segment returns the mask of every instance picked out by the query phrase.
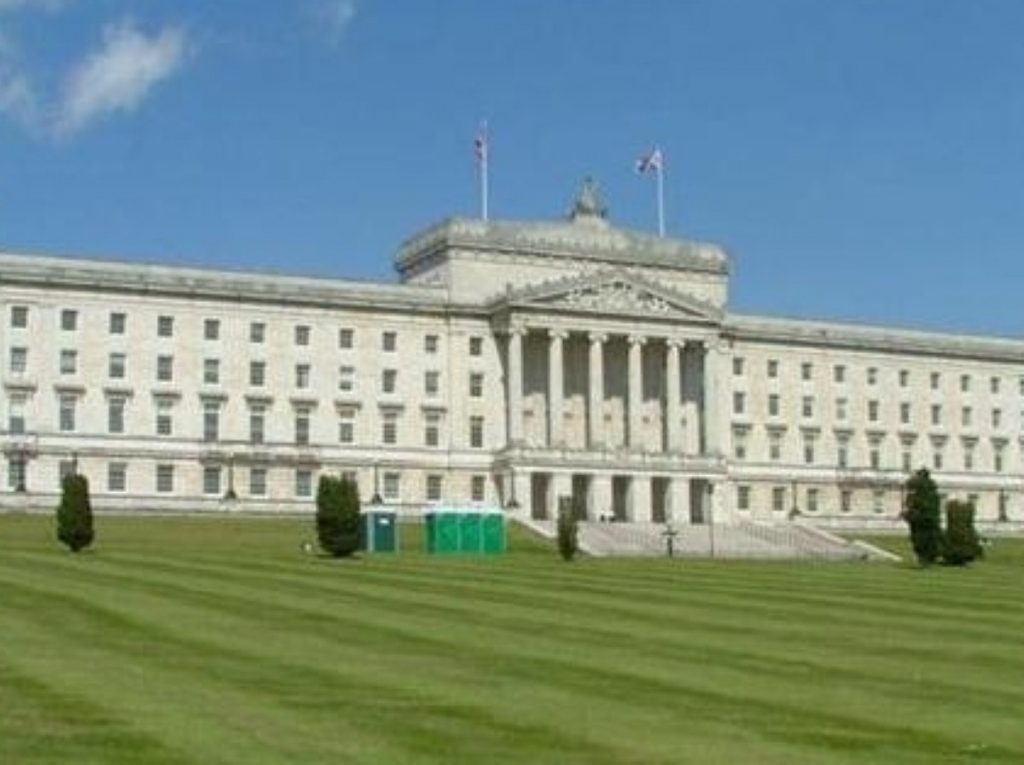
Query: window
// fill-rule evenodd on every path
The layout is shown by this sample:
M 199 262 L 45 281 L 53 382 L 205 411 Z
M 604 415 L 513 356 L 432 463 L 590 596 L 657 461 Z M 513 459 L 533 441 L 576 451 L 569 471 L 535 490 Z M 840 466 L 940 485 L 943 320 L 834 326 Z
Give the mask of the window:
M 113 462 L 108 464 L 107 477 L 107 490 L 111 492 L 124 492 L 126 489 L 126 480 L 127 464 L 123 462 Z
M 167 355 L 161 355 L 157 357 L 157 381 L 162 382 L 171 382 L 173 379 L 173 356 Z
M 439 444 L 439 435 L 441 419 L 440 413 L 436 412 L 428 412 L 425 416 L 425 424 L 424 441 L 426 446 L 431 447 L 437 447 Z
M 382 373 L 382 392 L 390 394 L 395 393 L 397 378 L 397 370 L 391 369 L 385 369 Z
M 220 380 L 220 372 L 219 359 L 209 359 L 204 359 L 203 368 L 203 382 L 206 384 L 218 384 Z
M 484 418 L 481 416 L 470 416 L 469 441 L 470 448 L 482 448 L 484 444 Z
M 815 439 L 808 437 L 804 439 L 803 449 L 804 463 L 808 465 L 814 464 L 815 460 Z
M 484 378 L 484 374 L 479 372 L 474 372 L 469 374 L 469 396 L 472 398 L 483 398 Z
M 77 350 L 64 349 L 60 351 L 59 364 L 61 374 L 75 374 L 77 370 Z
M 392 445 L 397 443 L 397 424 L 398 414 L 395 412 L 384 412 L 382 419 L 382 443 L 386 445 Z
M 382 488 L 383 498 L 387 500 L 397 501 L 400 497 L 400 488 L 401 474 L 397 472 L 384 472 L 382 480 Z
M 261 404 L 255 404 L 250 407 L 249 414 L 249 441 L 253 444 L 261 444 L 265 443 L 266 406 Z
M 775 512 L 783 512 L 785 509 L 785 487 L 773 487 L 772 492 L 772 510 Z
M 340 349 L 349 349 L 353 348 L 354 340 L 354 330 L 350 328 L 340 328 L 338 336 L 338 344 Z
M 469 355 L 472 356 L 477 357 L 482 355 L 483 345 L 483 338 L 479 336 L 471 336 L 469 339 Z
M 733 431 L 733 452 L 735 459 L 742 461 L 746 459 L 747 449 L 745 429 L 738 429 Z
M 76 474 L 76 462 L 73 460 L 60 460 L 58 464 L 58 473 L 59 479 L 58 486 L 61 487 L 65 478 Z
M 439 344 L 439 339 L 437 335 L 433 334 L 429 334 L 424 336 L 424 349 L 425 353 L 432 354 L 437 353 Z
M 299 407 L 295 413 L 295 443 L 298 445 L 308 445 L 310 441 L 310 409 L 303 407 Z
M 837 466 L 841 469 L 847 468 L 849 463 L 849 445 L 848 441 L 845 437 L 839 439 L 837 442 Z
M 297 325 L 294 329 L 294 341 L 296 346 L 307 346 L 310 344 L 311 328 L 307 325 Z
M 355 410 L 343 410 L 339 412 L 339 442 L 343 444 L 353 444 L 355 441 L 354 435 L 355 431 Z
M 10 314 L 10 324 L 12 328 L 27 328 L 28 324 L 28 306 L 12 306 Z
M 261 344 L 265 342 L 266 326 L 264 322 L 251 322 L 249 329 L 249 338 L 251 343 Z
M 203 470 L 203 493 L 207 495 L 219 495 L 221 490 L 221 468 L 218 466 L 205 466 Z
M 869 442 L 869 464 L 872 470 L 879 470 L 881 467 L 881 455 L 880 450 L 881 446 L 880 441 L 876 438 L 872 438 Z
M 838 398 L 835 402 L 835 415 L 837 420 L 842 421 L 847 420 L 848 408 L 848 400 L 845 398 Z
M 961 410 L 961 425 L 966 428 L 972 426 L 972 408 L 969 406 L 964 406 Z
M 174 317 L 170 316 L 162 315 L 157 318 L 157 335 L 160 337 L 172 337 L 174 328 Z
M 936 447 L 933 453 L 933 470 L 943 470 L 943 454 L 941 448 Z
M 993 454 L 993 467 L 995 472 L 1003 472 L 1004 468 L 1004 448 L 1001 446 L 995 446 Z
M 900 387 L 907 387 L 909 384 L 909 370 L 900 370 L 898 374 L 899 384 Z
M 878 376 L 878 369 L 875 367 L 868 367 L 866 371 L 866 376 L 867 384 L 873 386 L 877 384 Z
M 123 398 L 117 397 L 108 399 L 108 432 L 112 434 L 121 434 L 125 432 L 125 416 L 126 400 Z
M 59 430 L 62 432 L 74 432 L 76 428 L 76 408 L 77 400 L 75 396 L 61 396 L 59 400 Z
M 352 392 L 355 388 L 355 367 L 348 365 L 344 365 L 339 368 L 339 381 L 338 386 L 340 391 L 347 392 Z
M 8 430 L 10 434 L 16 435 L 25 433 L 26 429 L 26 420 L 24 411 L 26 403 L 26 397 L 22 395 L 12 395 L 9 400 L 8 405 Z
M 426 501 L 431 502 L 437 502 L 442 499 L 443 489 L 443 476 L 436 474 L 429 474 L 426 478 Z
M 934 426 L 941 426 L 941 404 L 932 404 L 930 409 L 931 413 L 931 424 Z
M 123 379 L 126 375 L 126 355 L 123 353 L 111 353 L 108 362 L 108 374 L 111 379 Z
M 879 419 L 879 400 L 868 400 L 868 420 L 871 422 L 877 422 Z
M 203 334 L 205 340 L 218 340 L 220 336 L 220 321 L 217 319 L 211 319 L 209 318 L 204 320 L 204 330 Z
M 843 513 L 850 513 L 852 510 L 852 490 L 843 489 L 840 493 L 840 511 Z
M 485 501 L 486 489 L 486 477 L 483 475 L 473 475 L 471 478 L 471 501 L 476 502 L 481 502 Z
M 778 377 L 779 368 L 779 364 L 778 360 L 772 359 L 767 360 L 767 368 L 766 370 L 768 378 L 773 379 Z
M 750 509 L 750 487 L 746 485 L 737 486 L 737 510 L 746 511 Z
M 992 394 L 998 394 L 1000 391 L 1000 378 L 994 376 L 990 378 L 990 390 Z
M 14 374 L 24 374 L 27 369 L 28 348 L 22 347 L 12 347 L 10 351 L 10 357 L 9 364 L 10 372 Z
M 776 431 L 769 432 L 769 459 L 772 461 L 779 461 L 781 458 L 781 434 Z
M 912 468 L 912 453 L 910 449 L 905 447 L 902 452 L 901 459 L 902 470 L 905 472 L 910 472 Z
M 259 467 L 251 467 L 249 473 L 249 495 L 259 497 L 266 496 L 267 492 L 267 469 Z
M 974 451 L 972 446 L 965 443 L 963 453 L 963 462 L 965 471 L 972 471 L 974 468 Z
M 734 357 L 732 361 L 733 376 L 743 376 L 744 372 L 744 357 Z
M 307 389 L 310 384 L 311 365 L 305 363 L 297 364 L 295 368 L 295 385 L 297 389 Z
M 219 421 L 220 407 L 219 402 L 209 401 L 204 403 L 203 410 L 203 440 L 206 442 L 216 442 L 219 438 Z
M 806 494 L 806 510 L 810 513 L 816 513 L 819 509 L 819 502 L 820 490 L 816 488 L 808 488 Z
M 62 309 L 60 320 L 61 329 L 65 331 L 73 331 L 77 330 L 78 320 L 78 311 L 71 309 Z
M 172 493 L 174 489 L 174 466 L 169 464 L 158 464 L 156 467 L 156 489 L 157 493 Z
M 1002 410 L 999 408 L 993 408 L 991 412 L 991 416 L 992 428 L 997 430 L 1002 427 Z
M 295 496 L 298 498 L 308 498 L 312 496 L 312 471 L 308 469 L 297 469 L 295 473 Z
M 941 377 L 939 372 L 934 372 L 934 371 L 930 373 L 930 386 L 932 390 L 938 390 L 940 386 Z
M 25 491 L 27 480 L 26 458 L 22 455 L 18 454 L 13 454 L 8 457 L 8 488 L 15 491 Z
M 905 425 L 910 424 L 911 418 L 911 404 L 908 402 L 902 402 L 900 405 L 900 422 Z
M 173 432 L 173 405 L 172 401 L 164 399 L 158 399 L 156 403 L 156 410 L 155 431 L 158 436 L 171 436 Z
M 807 381 L 811 381 L 813 374 L 813 365 L 809 362 L 803 362 L 801 365 L 801 379 Z
M 122 312 L 111 312 L 109 315 L 109 333 L 113 335 L 124 335 L 126 330 L 126 314 Z
M 780 412 L 780 398 L 779 394 L 769 394 L 768 399 L 768 414 L 771 416 L 779 416 Z
M 425 372 L 424 379 L 424 387 L 425 395 L 430 396 L 436 396 L 439 391 L 439 372 L 435 370 L 430 370 Z
M 743 414 L 745 409 L 745 394 L 742 392 L 733 392 L 733 413 L 739 415 Z
M 382 349 L 386 352 L 395 352 L 397 349 L 397 334 L 393 331 L 386 331 L 382 333 Z
M 844 383 L 846 378 L 846 367 L 843 365 L 835 365 L 833 368 L 833 378 L 835 383 Z
M 966 374 L 962 374 L 960 378 L 960 388 L 961 392 L 969 392 L 971 382 L 970 375 Z
M 814 396 L 804 396 L 802 399 L 802 416 L 805 418 L 809 418 L 813 417 L 814 403 Z
M 885 492 L 882 490 L 874 490 L 872 496 L 873 513 L 878 514 L 882 514 L 884 511 L 884 506 Z
M 262 361 L 251 361 L 249 367 L 249 384 L 253 387 L 261 387 L 265 385 L 266 375 L 266 362 Z

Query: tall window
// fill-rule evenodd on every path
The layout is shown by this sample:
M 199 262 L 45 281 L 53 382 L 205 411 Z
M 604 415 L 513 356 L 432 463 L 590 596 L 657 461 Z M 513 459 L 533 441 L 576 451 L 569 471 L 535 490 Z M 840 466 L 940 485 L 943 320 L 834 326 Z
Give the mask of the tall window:
M 158 436 L 171 436 L 173 433 L 173 401 L 165 399 L 158 399 L 156 402 L 156 412 L 155 431 Z
M 737 488 L 737 510 L 746 511 L 750 509 L 750 486 L 746 485 L 739 485 Z
M 310 385 L 311 368 L 309 364 L 303 363 L 301 364 L 297 364 L 295 368 L 295 384 L 297 389 L 307 389 Z
M 214 442 L 219 440 L 219 424 L 220 406 L 219 402 L 211 401 L 206 401 L 203 406 L 203 440 L 206 442 Z
M 443 493 L 443 476 L 438 474 L 429 474 L 426 479 L 426 502 L 437 502 L 441 501 Z
M 9 367 L 11 374 L 24 374 L 27 369 L 28 349 L 25 347 L 14 347 L 10 348 Z
M 126 489 L 126 483 L 127 463 L 123 462 L 112 462 L 108 463 L 107 486 L 107 490 L 111 492 L 124 492 Z
M 265 343 L 266 324 L 262 322 L 250 322 L 249 337 L 251 343 L 260 344 Z
M 813 376 L 813 367 L 812 363 L 808 362 L 803 362 L 801 365 L 801 379 L 805 381 L 810 381 Z
M 174 466 L 171 464 L 158 464 L 156 467 L 156 491 L 159 493 L 172 493 L 174 489 Z
M 850 513 L 852 510 L 852 491 L 844 489 L 840 493 L 840 511 L 843 513 Z
M 910 424 L 911 418 L 911 404 L 908 402 L 901 402 L 900 407 L 900 420 L 901 424 Z
M 938 390 L 940 386 L 941 377 L 939 372 L 934 372 L 934 371 L 930 373 L 930 386 L 932 390 Z
M 472 372 L 469 377 L 469 396 L 472 398 L 483 398 L 484 378 L 484 374 L 480 372 Z
M 10 319 L 10 324 L 12 328 L 27 328 L 28 324 L 28 306 L 11 306 Z
M 838 421 L 844 421 L 847 419 L 848 407 L 848 400 L 844 396 L 835 400 L 835 416 Z
M 473 475 L 471 478 L 471 501 L 476 502 L 481 502 L 485 501 L 486 495 L 486 476 L 482 475 Z
M 744 376 L 744 358 L 739 356 L 735 356 L 732 360 L 733 376 Z
M 111 353 L 108 362 L 108 374 L 111 379 L 123 379 L 126 375 L 126 355 L 123 353 Z
M 868 400 L 868 420 L 871 422 L 877 422 L 879 418 L 879 400 Z
M 777 513 L 785 511 L 785 487 L 773 487 L 772 492 L 772 510 Z
M 206 384 L 219 384 L 220 380 L 220 359 L 208 358 L 204 359 L 203 370 L 203 382 Z
M 157 381 L 162 382 L 171 382 L 173 379 L 173 356 L 169 355 L 161 355 L 157 357 Z
M 259 467 L 251 467 L 249 473 L 249 494 L 252 496 L 261 497 L 267 495 L 267 469 Z
M 481 356 L 483 349 L 483 338 L 479 336 L 471 336 L 469 339 L 469 356 Z
M 437 353 L 439 344 L 439 337 L 435 334 L 429 334 L 424 336 L 424 353 L 431 354 Z
M 833 366 L 833 375 L 835 383 L 844 383 L 846 378 L 846 367 L 842 364 Z
M 385 369 L 382 373 L 382 392 L 390 394 L 395 392 L 397 380 L 397 370 L 391 369 Z
M 769 431 L 769 459 L 774 462 L 777 462 L 781 460 L 782 445 L 782 437 L 781 433 L 775 430 Z
M 816 513 L 819 508 L 819 502 L 820 490 L 817 488 L 808 488 L 806 494 L 806 510 L 810 513 Z
M 931 423 L 933 426 L 937 426 L 941 425 L 941 404 L 931 404 Z
M 354 390 L 355 386 L 355 367 L 348 365 L 342 365 L 339 369 L 339 390 L 345 392 L 350 392 Z
M 390 411 L 383 413 L 382 419 L 382 443 L 386 445 L 392 445 L 397 443 L 397 424 L 398 416 L 397 412 Z
M 310 469 L 296 469 L 295 476 L 295 496 L 298 498 L 308 498 L 312 496 L 313 474 Z
M 426 396 L 436 396 L 439 391 L 439 372 L 435 370 L 427 370 L 424 375 L 424 391 Z
M 162 315 L 157 317 L 157 335 L 160 337 L 172 337 L 174 330 L 174 317 L 165 315 Z
M 308 445 L 310 441 L 310 409 L 305 407 L 296 408 L 295 415 L 295 441 L 297 445 Z
M 295 345 L 300 346 L 307 346 L 310 344 L 311 328 L 307 325 L 297 325 L 294 330 L 294 335 Z
M 397 472 L 389 472 L 383 473 L 382 484 L 382 490 L 383 498 L 390 501 L 396 501 L 400 499 L 400 492 L 401 474 Z
M 121 335 L 125 334 L 126 328 L 126 314 L 122 312 L 111 312 L 109 316 L 109 333 L 113 335 Z
M 339 442 L 343 444 L 351 444 L 355 442 L 355 411 L 351 409 L 339 410 Z
M 745 393 L 737 391 L 733 393 L 733 413 L 739 415 L 743 414 L 745 410 Z
M 780 395 L 772 393 L 768 397 L 768 415 L 774 417 L 779 416 L 780 412 Z
M 768 359 L 766 367 L 766 373 L 768 378 L 773 379 L 778 377 L 779 365 L 778 360 L 774 359 Z
M 262 361 L 251 361 L 249 371 L 249 384 L 253 387 L 261 387 L 265 385 L 266 375 L 266 362 Z
M 66 375 L 75 374 L 77 371 L 77 350 L 65 349 L 60 351 L 59 364 L 61 374 Z
M 353 348 L 354 340 L 354 330 L 350 328 L 339 328 L 338 343 L 340 349 L 349 349 Z
M 254 404 L 250 407 L 249 414 L 249 419 L 250 443 L 255 444 L 263 444 L 265 441 L 266 406 L 262 404 Z
M 481 416 L 472 416 L 470 419 L 469 439 L 471 448 L 482 448 L 484 444 L 484 418 Z
M 76 428 L 76 410 L 77 398 L 74 396 L 61 396 L 59 400 L 59 430 L 62 432 L 74 432 Z
M 425 415 L 425 426 L 424 441 L 426 446 L 431 447 L 438 447 L 440 438 L 439 438 L 441 418 L 440 412 L 427 412 Z
M 802 399 L 802 416 L 805 418 L 812 418 L 814 415 L 814 400 L 813 396 L 804 396 Z
M 867 384 L 873 386 L 877 384 L 878 378 L 878 371 L 877 367 L 868 367 L 866 371 L 866 376 Z
M 208 466 L 203 467 L 203 493 L 207 495 L 219 495 L 221 491 L 221 468 L 218 466 Z
M 393 331 L 386 331 L 382 333 L 382 349 L 386 352 L 395 352 L 397 349 L 397 334 Z
M 204 320 L 204 339 L 209 340 L 218 340 L 220 336 L 220 320 L 209 318 Z
M 112 434 L 121 434 L 125 432 L 125 417 L 126 399 L 119 397 L 113 397 L 108 400 L 108 432 Z
M 63 331 L 73 331 L 77 330 L 78 320 L 78 311 L 71 309 L 63 309 L 61 312 L 60 324 Z
M 909 370 L 900 370 L 898 374 L 899 382 L 900 387 L 907 387 L 909 384 Z
M 969 374 L 962 374 L 960 378 L 960 388 L 961 392 L 969 392 L 971 383 L 971 379 Z

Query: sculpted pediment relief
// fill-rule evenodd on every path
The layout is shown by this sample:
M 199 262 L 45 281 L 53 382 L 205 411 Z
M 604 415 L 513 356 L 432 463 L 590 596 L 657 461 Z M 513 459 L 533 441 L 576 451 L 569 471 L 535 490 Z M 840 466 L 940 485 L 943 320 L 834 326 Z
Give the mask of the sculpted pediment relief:
M 720 319 L 720 311 L 715 307 L 668 288 L 662 287 L 632 274 L 617 272 L 610 274 L 598 274 L 539 285 L 508 296 L 509 302 L 518 305 L 586 312 L 624 314 L 642 316 L 716 321 Z

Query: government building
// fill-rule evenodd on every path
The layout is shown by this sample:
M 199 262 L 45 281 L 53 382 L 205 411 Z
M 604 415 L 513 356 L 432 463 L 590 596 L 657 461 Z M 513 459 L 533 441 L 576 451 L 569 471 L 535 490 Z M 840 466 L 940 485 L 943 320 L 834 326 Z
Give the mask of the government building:
M 931 469 L 944 495 L 974 500 L 980 521 L 1015 525 L 1024 520 L 1024 341 L 737 314 L 728 309 L 729 260 L 715 244 L 661 238 L 612 226 L 593 186 L 585 184 L 566 220 L 533 222 L 450 218 L 412 237 L 397 251 L 395 284 L 0 253 L 0 509 L 53 508 L 62 475 L 75 469 L 89 478 L 95 508 L 127 511 L 312 511 L 319 474 L 349 474 L 358 480 L 361 496 L 415 514 L 432 505 L 499 507 L 524 518 L 550 519 L 562 498 L 589 520 L 692 524 L 803 519 L 835 528 L 898 523 L 904 479 L 921 465 Z

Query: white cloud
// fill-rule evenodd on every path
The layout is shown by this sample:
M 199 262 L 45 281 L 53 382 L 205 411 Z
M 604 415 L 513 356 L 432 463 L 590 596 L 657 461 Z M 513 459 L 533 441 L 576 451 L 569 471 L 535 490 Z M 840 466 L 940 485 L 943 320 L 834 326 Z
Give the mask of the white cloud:
M 184 61 L 186 53 L 185 33 L 180 28 L 168 27 L 148 37 L 129 21 L 104 26 L 102 43 L 98 49 L 84 58 L 66 77 L 51 129 L 56 137 L 63 138 L 74 134 L 96 120 L 117 112 L 132 112 L 153 88 L 176 72 Z
M 357 13 L 355 0 L 315 0 L 310 6 L 310 15 L 317 28 L 331 44 L 338 44 Z
M 0 12 L 20 10 L 23 9 L 36 9 L 46 11 L 55 11 L 61 9 L 65 4 L 65 0 L 0 0 Z

